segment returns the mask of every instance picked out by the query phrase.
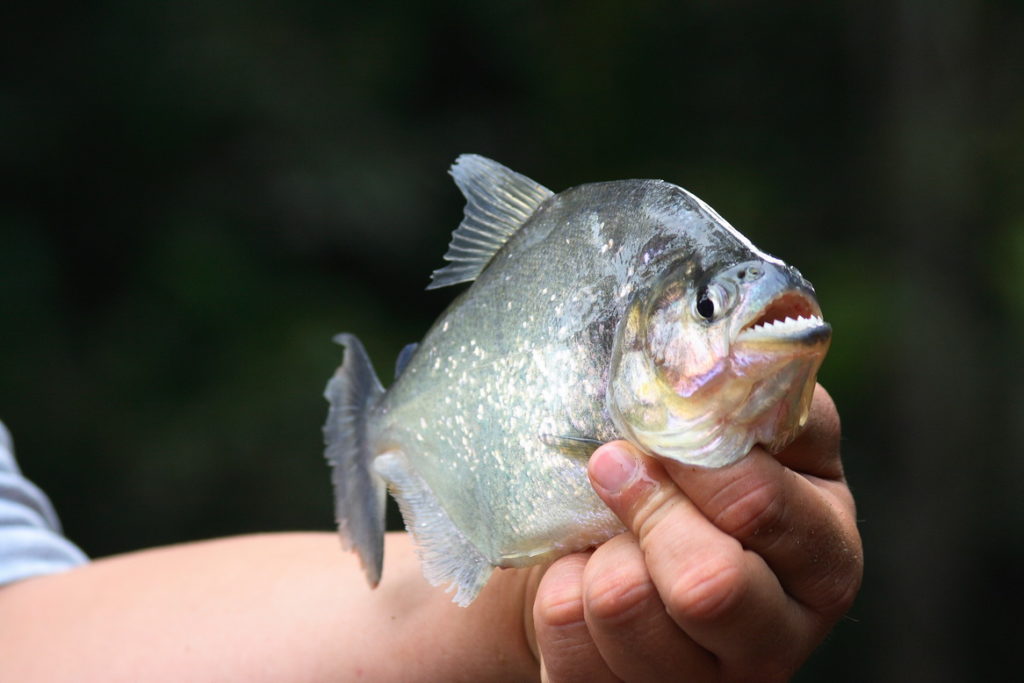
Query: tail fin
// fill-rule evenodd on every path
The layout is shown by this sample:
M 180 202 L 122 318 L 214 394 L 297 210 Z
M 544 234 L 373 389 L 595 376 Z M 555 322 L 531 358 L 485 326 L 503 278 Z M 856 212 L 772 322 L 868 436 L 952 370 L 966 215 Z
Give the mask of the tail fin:
M 378 583 L 382 572 L 386 490 L 385 481 L 373 471 L 372 461 L 375 454 L 371 451 L 367 433 L 367 414 L 385 392 L 376 376 L 363 346 L 355 336 L 341 333 L 333 340 L 345 347 L 344 361 L 326 386 L 325 397 L 331 403 L 327 419 L 323 429 L 326 447 L 325 455 L 332 468 L 332 479 L 335 495 L 337 525 L 345 548 L 356 550 L 369 582 L 374 588 Z

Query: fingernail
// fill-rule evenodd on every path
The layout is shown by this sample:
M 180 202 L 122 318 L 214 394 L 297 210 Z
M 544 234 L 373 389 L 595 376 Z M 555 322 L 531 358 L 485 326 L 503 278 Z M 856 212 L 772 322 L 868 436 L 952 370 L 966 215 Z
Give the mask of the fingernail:
M 636 477 L 639 467 L 638 461 L 630 451 L 616 446 L 606 445 L 597 451 L 591 460 L 589 468 L 590 475 L 594 483 L 609 493 L 618 493 Z

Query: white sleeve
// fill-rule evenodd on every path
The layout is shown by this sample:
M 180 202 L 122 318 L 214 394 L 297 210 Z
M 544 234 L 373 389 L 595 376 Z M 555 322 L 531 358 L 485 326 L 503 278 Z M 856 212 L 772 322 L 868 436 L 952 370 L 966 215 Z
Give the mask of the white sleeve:
M 57 572 L 85 563 L 88 559 L 83 552 L 62 535 L 59 520 L 47 496 L 21 474 L 14 457 L 11 438 L 4 425 L 0 422 L 0 585 L 37 575 Z

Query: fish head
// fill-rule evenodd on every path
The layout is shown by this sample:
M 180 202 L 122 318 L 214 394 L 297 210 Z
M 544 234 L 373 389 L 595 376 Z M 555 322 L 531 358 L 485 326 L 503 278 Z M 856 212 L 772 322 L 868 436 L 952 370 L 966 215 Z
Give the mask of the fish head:
M 779 261 L 756 258 L 708 268 L 684 258 L 663 272 L 646 292 L 635 298 L 617 330 L 609 388 L 609 408 L 617 428 L 648 452 L 692 464 L 720 466 L 739 460 L 757 442 L 775 453 L 793 440 L 806 422 L 817 373 L 831 340 L 831 327 L 824 321 L 813 289 L 797 270 Z

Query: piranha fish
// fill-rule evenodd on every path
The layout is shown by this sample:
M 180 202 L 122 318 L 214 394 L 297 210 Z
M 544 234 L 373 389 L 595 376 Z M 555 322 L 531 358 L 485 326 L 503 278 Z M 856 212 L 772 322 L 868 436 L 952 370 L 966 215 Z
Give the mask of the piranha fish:
M 334 339 L 345 347 L 343 362 L 324 392 L 331 405 L 324 432 L 335 492 L 338 527 L 345 546 L 356 550 L 371 586 L 378 584 L 382 568 L 386 489 L 395 497 L 419 551 L 425 577 L 434 585 L 448 583 L 457 604 L 469 605 L 496 567 L 524 567 L 602 543 L 625 528 L 593 491 L 586 472 L 588 456 L 602 443 L 623 437 L 653 456 L 706 467 L 721 467 L 739 460 L 757 443 L 776 453 L 794 439 L 806 421 L 817 372 L 832 338 L 811 286 L 796 269 L 761 251 L 699 198 L 662 180 L 628 180 L 581 185 L 556 194 L 528 178 L 479 155 L 461 155 L 449 171 L 467 200 L 463 221 L 454 232 L 443 268 L 434 272 L 428 289 L 473 282 L 435 322 L 421 342 L 400 353 L 394 382 L 385 392 L 358 338 L 344 333 Z

